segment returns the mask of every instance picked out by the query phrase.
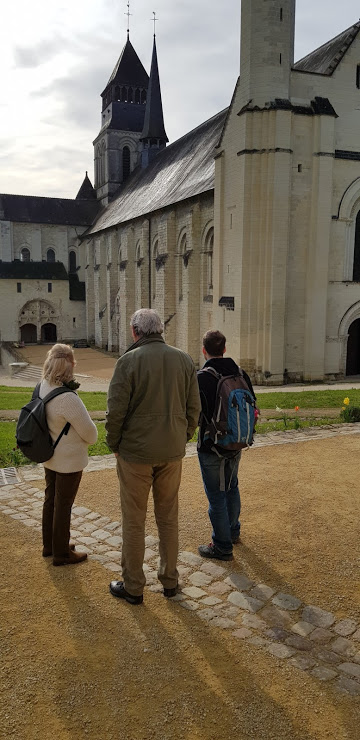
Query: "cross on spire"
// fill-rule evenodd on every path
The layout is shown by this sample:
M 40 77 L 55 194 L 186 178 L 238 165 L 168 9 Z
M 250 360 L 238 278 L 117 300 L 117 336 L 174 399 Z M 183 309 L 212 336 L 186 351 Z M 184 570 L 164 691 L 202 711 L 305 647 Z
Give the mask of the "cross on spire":
M 156 17 L 156 13 L 157 12 L 153 11 L 153 19 L 150 19 L 153 21 L 154 25 L 154 38 L 156 34 L 156 25 L 155 27 L 156 21 L 159 19 L 157 18 Z
M 123 14 L 127 15 L 128 19 L 127 28 L 127 37 L 129 40 L 129 34 L 130 28 L 129 30 L 130 22 L 130 16 L 132 15 L 130 12 L 130 4 L 129 0 L 128 0 L 127 5 L 127 12 Z

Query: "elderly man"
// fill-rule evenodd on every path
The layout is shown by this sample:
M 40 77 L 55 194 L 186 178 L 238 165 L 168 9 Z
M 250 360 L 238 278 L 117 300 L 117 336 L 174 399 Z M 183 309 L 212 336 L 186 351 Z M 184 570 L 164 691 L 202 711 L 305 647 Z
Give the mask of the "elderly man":
M 122 570 L 124 580 L 110 582 L 110 593 L 132 604 L 142 604 L 144 586 L 146 581 L 143 570 L 145 543 L 145 522 L 149 492 L 152 485 L 156 523 L 158 528 L 160 560 L 158 575 L 166 597 L 176 596 L 178 584 L 177 558 L 178 552 L 178 492 L 186 442 L 192 437 L 198 422 L 201 407 L 195 368 L 192 360 L 187 354 L 166 344 L 162 336 L 163 326 L 158 313 L 151 309 L 140 309 L 132 316 L 130 324 L 134 342 L 117 362 L 109 388 L 106 427 L 108 444 L 117 457 L 117 471 L 119 480 L 123 527 Z

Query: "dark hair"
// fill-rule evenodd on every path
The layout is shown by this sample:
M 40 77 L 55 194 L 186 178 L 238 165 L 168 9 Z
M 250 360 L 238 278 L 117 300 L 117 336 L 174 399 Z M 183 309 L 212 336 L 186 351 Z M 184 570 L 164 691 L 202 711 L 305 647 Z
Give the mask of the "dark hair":
M 207 353 L 208 354 L 213 357 L 222 357 L 224 353 L 225 349 L 226 341 L 226 337 L 220 331 L 216 330 L 208 330 L 203 337 L 203 346 Z

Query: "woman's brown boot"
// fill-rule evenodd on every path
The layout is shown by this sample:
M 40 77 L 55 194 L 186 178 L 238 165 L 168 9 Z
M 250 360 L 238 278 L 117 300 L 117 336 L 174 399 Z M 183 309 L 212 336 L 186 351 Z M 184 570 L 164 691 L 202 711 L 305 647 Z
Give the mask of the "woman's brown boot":
M 76 564 L 82 562 L 87 559 L 87 553 L 79 553 L 74 551 L 70 551 L 68 555 L 61 558 L 55 557 L 53 559 L 53 565 L 58 566 Z

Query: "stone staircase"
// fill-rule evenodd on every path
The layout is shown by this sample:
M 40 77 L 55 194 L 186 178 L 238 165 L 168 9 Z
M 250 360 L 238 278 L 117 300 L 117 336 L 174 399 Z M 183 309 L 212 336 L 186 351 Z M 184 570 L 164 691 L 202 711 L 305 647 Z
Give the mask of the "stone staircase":
M 31 384 L 35 383 L 35 384 L 41 380 L 42 372 L 42 368 L 31 364 L 28 364 L 27 366 L 19 370 L 18 372 L 14 373 L 13 377 L 22 381 L 27 381 Z
M 80 340 L 75 340 L 73 343 L 73 347 L 76 348 L 85 348 L 89 347 L 89 345 L 86 339 L 78 339 Z

